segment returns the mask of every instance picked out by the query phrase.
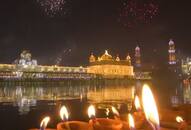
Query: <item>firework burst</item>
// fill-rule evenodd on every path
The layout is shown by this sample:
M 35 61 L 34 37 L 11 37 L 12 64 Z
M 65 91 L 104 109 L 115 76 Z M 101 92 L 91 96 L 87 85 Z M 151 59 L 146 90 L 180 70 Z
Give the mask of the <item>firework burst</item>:
M 122 3 L 120 10 L 119 20 L 124 26 L 131 27 L 135 26 L 136 24 L 143 23 L 149 23 L 153 18 L 154 17 L 158 14 L 158 11 L 159 7 L 156 1 L 154 0 L 144 0 L 146 1 L 140 0 L 123 0 Z
M 59 14 L 61 12 L 64 14 L 66 14 L 67 11 L 65 7 L 66 7 L 67 0 L 36 0 L 42 8 L 46 15 L 53 17 L 54 16 L 57 14 Z

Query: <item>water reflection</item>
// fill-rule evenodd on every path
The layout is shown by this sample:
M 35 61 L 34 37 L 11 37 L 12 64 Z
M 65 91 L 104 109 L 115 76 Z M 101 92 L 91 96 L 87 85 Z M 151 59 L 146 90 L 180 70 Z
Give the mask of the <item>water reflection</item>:
M 20 114 L 27 114 L 30 110 L 31 107 L 34 107 L 38 105 L 38 102 L 45 101 L 50 101 L 67 100 L 78 99 L 82 101 L 83 100 L 87 100 L 90 102 L 96 103 L 113 102 L 127 102 L 131 101 L 134 97 L 134 94 L 135 90 L 133 86 L 82 86 L 78 85 L 80 86 L 26 86 L 8 86 L 4 87 L 4 86 L 0 87 L 0 102 L 1 106 L 9 105 L 10 106 L 18 107 L 18 110 Z M 48 104 L 51 105 L 55 105 L 53 104 Z
M 191 81 L 190 80 L 186 80 L 183 82 L 184 86 L 183 94 L 184 96 L 184 103 L 187 104 L 191 104 Z

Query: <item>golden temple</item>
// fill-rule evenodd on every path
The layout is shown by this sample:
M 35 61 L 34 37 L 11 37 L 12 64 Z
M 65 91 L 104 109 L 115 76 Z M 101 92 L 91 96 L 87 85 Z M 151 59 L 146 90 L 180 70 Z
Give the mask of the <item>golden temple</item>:
M 118 54 L 115 59 L 111 54 L 109 54 L 107 50 L 105 50 L 105 52 L 102 56 L 98 56 L 96 59 L 92 52 L 89 58 L 89 62 L 90 64 L 87 68 L 87 72 L 90 73 L 103 75 L 105 77 L 118 77 L 116 78 L 122 77 L 122 78 L 126 76 L 127 77 L 134 77 L 134 73 L 133 66 L 131 64 L 131 58 L 128 54 L 126 58 L 127 59 L 121 60 Z

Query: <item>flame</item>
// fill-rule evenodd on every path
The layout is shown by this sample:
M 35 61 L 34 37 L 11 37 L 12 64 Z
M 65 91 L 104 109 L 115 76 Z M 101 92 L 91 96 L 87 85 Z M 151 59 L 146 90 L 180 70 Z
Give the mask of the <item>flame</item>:
M 60 116 L 63 121 L 66 120 L 68 120 L 69 116 L 67 109 L 64 105 L 60 110 Z
M 45 129 L 47 125 L 50 120 L 50 117 L 46 116 L 48 117 L 46 117 L 41 121 L 40 128 L 41 128 Z
M 146 118 L 153 126 L 155 126 L 159 127 L 160 123 L 159 122 L 159 117 L 157 108 L 154 97 L 151 90 L 148 85 L 144 84 L 146 85 L 143 86 L 142 95 L 143 106 Z
M 141 109 L 140 101 L 138 96 L 136 96 L 135 99 L 135 106 L 137 110 Z
M 95 112 L 96 114 L 95 109 L 96 108 L 92 105 L 90 105 L 88 109 L 88 114 L 89 118 L 91 118 L 95 117 Z
M 132 115 L 130 114 L 128 114 L 128 118 L 130 130 L 132 128 L 135 128 L 134 120 Z
M 176 120 L 178 123 L 184 122 L 183 118 L 179 116 L 178 117 L 177 115 Z
M 119 116 L 119 114 L 118 110 L 114 107 L 112 105 L 112 111 L 115 115 Z

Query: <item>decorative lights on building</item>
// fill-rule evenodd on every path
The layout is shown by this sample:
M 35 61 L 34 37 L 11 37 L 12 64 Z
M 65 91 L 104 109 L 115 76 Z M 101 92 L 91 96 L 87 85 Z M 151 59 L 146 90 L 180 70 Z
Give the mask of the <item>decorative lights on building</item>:
M 116 60 L 116 61 L 120 61 L 119 55 L 117 55 Z
M 132 77 L 134 76 L 133 67 L 131 64 L 131 57 L 129 55 L 125 58 L 127 59 L 121 59 L 118 54 L 116 57 L 114 57 L 109 54 L 107 50 L 105 50 L 105 53 L 100 56 L 99 56 L 96 58 L 95 56 L 91 54 L 89 58 L 89 62 L 90 64 L 87 68 L 87 72 L 89 73 L 96 74 L 100 74 L 107 77 L 107 78 L 120 77 L 120 78 L 124 76 L 128 76 Z
M 140 47 L 138 45 L 135 49 L 135 65 L 136 67 L 140 67 L 141 65 L 141 58 Z
M 176 63 L 176 53 L 174 41 L 171 39 L 170 38 L 169 45 L 169 51 L 168 49 L 169 55 L 169 64 L 171 65 L 175 65 Z

